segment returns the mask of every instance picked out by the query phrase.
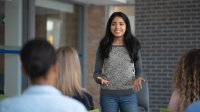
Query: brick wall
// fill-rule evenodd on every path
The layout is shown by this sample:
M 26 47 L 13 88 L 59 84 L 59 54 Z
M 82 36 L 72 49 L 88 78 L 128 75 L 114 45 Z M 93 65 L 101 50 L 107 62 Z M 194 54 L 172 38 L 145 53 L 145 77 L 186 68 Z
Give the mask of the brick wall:
M 101 40 L 104 35 L 105 31 L 105 10 L 104 6 L 98 6 L 90 5 L 88 8 L 88 89 L 91 94 L 92 94 L 94 101 L 95 106 L 96 108 L 99 107 L 99 90 L 100 88 L 98 84 L 96 84 L 93 78 L 94 69 L 96 56 L 96 52 L 99 45 L 100 40 Z
M 176 65 L 180 58 L 183 53 L 192 48 L 200 48 L 200 1 L 198 0 L 136 0 L 136 30 L 135 30 L 137 38 L 140 40 L 142 47 L 142 51 L 143 67 L 149 81 L 150 93 L 150 108 L 151 112 L 159 112 L 159 108 L 167 107 L 172 91 L 172 75 L 175 69 Z

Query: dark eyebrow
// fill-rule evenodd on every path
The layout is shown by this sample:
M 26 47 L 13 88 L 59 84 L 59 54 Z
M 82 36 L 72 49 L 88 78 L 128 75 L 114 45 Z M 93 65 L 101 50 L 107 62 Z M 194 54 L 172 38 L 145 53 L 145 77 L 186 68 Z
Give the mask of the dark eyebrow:
M 121 23 L 126 23 L 124 22 L 118 22 Z M 114 23 L 118 23 L 116 22 L 111 22 Z
M 124 23 L 125 25 L 125 22 L 121 22 L 119 23 Z

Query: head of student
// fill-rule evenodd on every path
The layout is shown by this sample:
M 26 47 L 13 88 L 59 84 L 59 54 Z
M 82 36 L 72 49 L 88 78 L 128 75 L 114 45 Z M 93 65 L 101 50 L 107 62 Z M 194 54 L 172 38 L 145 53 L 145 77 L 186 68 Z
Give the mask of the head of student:
M 109 19 L 107 23 L 106 30 L 106 35 L 108 35 L 112 40 L 114 37 L 111 27 L 112 29 L 112 26 L 116 23 L 112 23 L 115 21 L 112 21 L 116 18 L 120 18 L 121 19 L 120 24 L 121 27 L 123 25 L 125 28 L 124 34 L 124 38 L 128 38 L 129 37 L 132 35 L 130 23 L 128 18 L 127 15 L 121 12 L 116 12 L 112 13 L 112 14 Z
M 28 41 L 23 47 L 22 47 L 20 56 L 22 64 L 22 68 L 25 74 L 28 75 L 32 83 L 37 82 L 37 81 L 42 79 L 46 80 L 51 79 L 50 76 L 54 76 L 56 72 L 56 53 L 54 48 L 47 40 L 39 39 L 36 39 Z
M 180 61 L 177 66 L 176 71 L 173 78 L 174 86 L 178 91 L 180 95 L 180 97 L 182 101 L 180 102 L 181 104 L 181 108 L 185 108 L 188 104 L 190 104 L 195 101 L 199 99 L 200 97 L 200 49 L 192 49 L 187 52 L 181 57 Z
M 57 86 L 58 89 L 62 91 L 62 93 L 68 96 L 73 96 L 78 95 L 76 94 L 82 95 L 83 88 L 81 86 L 81 69 L 79 57 L 77 51 L 72 47 L 67 46 L 65 47 L 60 47 L 57 51 L 57 60 L 59 68 L 58 73 L 59 74 L 56 86 Z
M 109 55 L 108 55 L 111 49 L 114 39 L 119 38 L 117 37 L 123 38 L 123 42 L 128 52 L 132 62 L 136 61 L 137 59 L 137 55 L 138 51 L 140 48 L 140 43 L 137 38 L 133 36 L 131 29 L 131 26 L 128 18 L 127 15 L 122 12 L 114 12 L 110 17 L 108 20 L 106 28 L 105 35 L 101 41 L 100 44 L 100 53 L 101 59 L 104 59 L 109 57 Z M 119 23 L 117 23 L 118 25 L 117 27 L 115 20 L 116 20 L 117 17 Z M 117 35 L 120 34 L 121 32 L 121 35 Z

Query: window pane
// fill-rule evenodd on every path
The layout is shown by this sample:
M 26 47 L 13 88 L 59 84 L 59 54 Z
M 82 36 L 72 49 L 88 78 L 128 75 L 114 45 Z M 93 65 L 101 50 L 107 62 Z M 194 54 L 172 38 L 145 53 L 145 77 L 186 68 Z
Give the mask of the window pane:
M 71 4 L 65 2 L 53 1 L 43 1 L 46 3 L 41 3 L 41 1 L 40 0 L 36 0 L 36 14 L 35 18 L 36 22 L 35 28 L 36 26 L 36 38 L 45 38 L 48 40 L 57 48 L 61 46 L 71 46 L 77 49 L 78 51 L 81 50 L 79 47 L 81 43 L 81 38 L 79 34 L 81 34 L 81 30 L 80 32 L 81 27 L 81 23 L 82 17 L 80 17 L 81 13 L 82 7 L 77 5 Z M 50 6 L 55 6 L 53 7 Z

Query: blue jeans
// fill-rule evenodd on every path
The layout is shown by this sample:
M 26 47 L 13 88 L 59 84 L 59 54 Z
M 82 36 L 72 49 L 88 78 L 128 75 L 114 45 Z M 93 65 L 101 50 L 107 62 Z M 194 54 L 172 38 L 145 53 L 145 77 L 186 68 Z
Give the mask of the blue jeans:
M 136 94 L 131 94 L 133 95 L 125 96 L 117 96 L 119 97 L 111 96 L 100 96 L 100 100 L 101 112 L 119 112 L 120 109 L 120 112 L 138 112 L 137 98 Z

